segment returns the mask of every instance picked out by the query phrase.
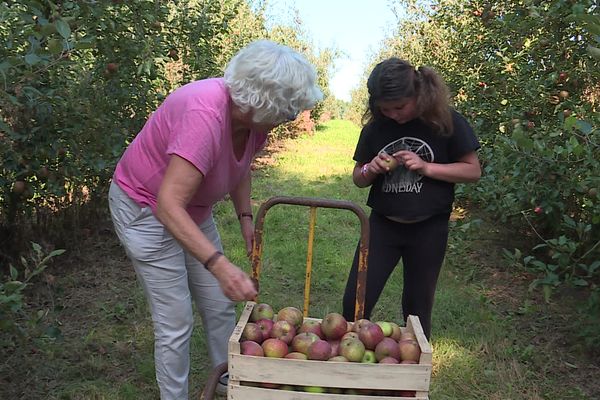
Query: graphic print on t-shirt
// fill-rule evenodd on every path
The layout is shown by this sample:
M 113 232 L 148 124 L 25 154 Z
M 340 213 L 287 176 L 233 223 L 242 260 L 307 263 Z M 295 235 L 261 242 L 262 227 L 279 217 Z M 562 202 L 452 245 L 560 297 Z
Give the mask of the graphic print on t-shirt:
M 414 171 L 407 170 L 401 163 L 397 168 L 385 174 L 382 189 L 383 193 L 420 193 L 423 185 L 420 181 L 422 179 L 422 175 Z M 427 143 L 420 139 L 412 137 L 405 137 L 394 141 L 385 146 L 380 152 L 385 152 L 390 156 L 396 152 L 403 150 L 407 150 L 413 152 L 426 162 L 434 162 L 434 154 L 431 147 Z

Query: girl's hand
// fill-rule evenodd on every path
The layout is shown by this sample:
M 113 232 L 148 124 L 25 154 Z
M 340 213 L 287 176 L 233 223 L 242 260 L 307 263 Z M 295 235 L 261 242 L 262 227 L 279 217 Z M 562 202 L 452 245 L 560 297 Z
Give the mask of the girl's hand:
M 426 176 L 427 168 L 429 164 L 423 160 L 420 156 L 413 152 L 406 150 L 402 150 L 393 154 L 394 157 L 409 170 L 417 172 L 422 175 Z
M 392 170 L 397 167 L 398 161 L 395 157 L 391 156 L 386 153 L 382 151 L 375 157 L 373 159 L 369 164 L 369 171 L 375 174 L 380 174 L 388 172 Z

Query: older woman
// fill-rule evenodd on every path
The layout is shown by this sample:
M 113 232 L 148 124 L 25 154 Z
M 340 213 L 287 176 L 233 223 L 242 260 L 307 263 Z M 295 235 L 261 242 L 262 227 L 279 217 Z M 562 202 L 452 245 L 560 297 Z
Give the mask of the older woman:
M 193 326 L 192 299 L 197 305 L 207 337 L 208 349 L 213 367 L 227 360 L 227 342 L 235 325 L 234 302 L 253 299 L 258 294 L 249 276 L 223 255 L 222 244 L 212 216 L 212 206 L 229 194 L 237 214 L 247 251 L 251 250 L 254 229 L 250 199 L 251 185 L 250 165 L 254 156 L 264 145 L 269 131 L 280 124 L 295 119 L 299 112 L 311 108 L 323 97 L 316 83 L 316 69 L 303 57 L 288 47 L 262 40 L 250 44 L 235 55 L 228 65 L 223 78 L 206 79 L 190 83 L 173 92 L 149 118 L 146 124 L 125 151 L 115 170 L 109 194 L 110 209 L 116 232 L 134 266 L 139 281 L 143 287 L 151 310 L 154 327 L 156 376 L 162 399 L 188 399 L 189 345 Z

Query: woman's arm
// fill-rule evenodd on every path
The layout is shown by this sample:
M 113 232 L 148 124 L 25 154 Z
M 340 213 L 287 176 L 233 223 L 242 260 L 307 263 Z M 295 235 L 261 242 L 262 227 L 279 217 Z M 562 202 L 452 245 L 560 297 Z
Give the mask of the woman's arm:
M 158 202 L 156 212 L 156 217 L 169 231 L 182 246 L 197 259 L 204 264 L 217 250 L 210 240 L 205 236 L 187 212 L 186 207 L 202 181 L 203 177 L 202 173 L 186 160 L 176 155 L 172 155 L 158 194 Z M 210 270 L 219 282 L 226 296 L 235 301 L 250 300 L 256 296 L 256 291 L 252 282 L 244 272 L 230 262 L 225 256 L 221 256 L 210 266 Z
M 481 169 L 477 153 L 474 151 L 467 153 L 455 162 L 447 164 L 433 163 L 429 163 L 424 161 L 416 154 L 407 150 L 403 150 L 393 154 L 401 164 L 402 163 L 410 170 L 415 171 L 423 175 L 435 179 L 455 183 L 459 183 L 476 182 L 481 176 Z
M 251 255 L 254 235 L 254 225 L 252 215 L 252 209 L 250 197 L 251 195 L 251 173 L 250 169 L 242 179 L 236 188 L 230 192 L 231 199 L 234 205 L 235 210 L 239 220 L 242 235 L 245 241 L 246 247 L 247 255 Z

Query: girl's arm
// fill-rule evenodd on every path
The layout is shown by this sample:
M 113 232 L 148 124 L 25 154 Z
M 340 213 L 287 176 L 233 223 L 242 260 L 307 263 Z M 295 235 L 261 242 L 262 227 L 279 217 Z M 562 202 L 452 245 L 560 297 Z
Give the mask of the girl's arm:
M 415 171 L 423 175 L 431 178 L 454 183 L 459 183 L 476 182 L 481 176 L 481 169 L 477 153 L 474 151 L 467 153 L 455 162 L 447 164 L 431 163 L 426 162 L 420 158 L 417 154 L 406 150 L 403 150 L 393 154 L 401 164 L 402 163 L 410 170 Z

